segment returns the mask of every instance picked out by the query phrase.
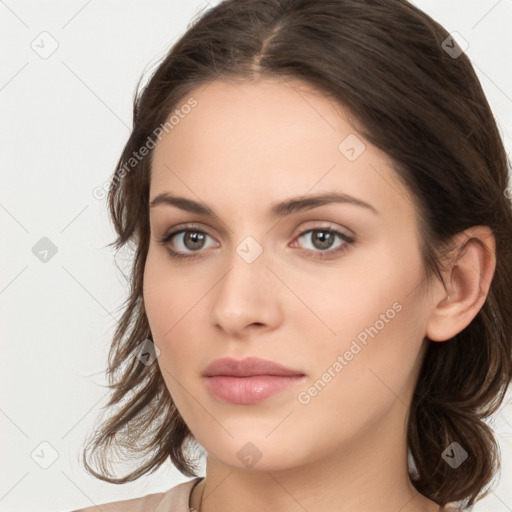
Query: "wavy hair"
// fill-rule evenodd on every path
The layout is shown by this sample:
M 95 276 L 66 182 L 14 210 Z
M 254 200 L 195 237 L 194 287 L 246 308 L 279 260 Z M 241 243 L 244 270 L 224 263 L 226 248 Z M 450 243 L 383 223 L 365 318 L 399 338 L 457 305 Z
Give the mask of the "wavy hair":
M 152 152 L 149 142 L 156 132 L 199 86 L 217 79 L 247 81 L 268 77 L 300 79 L 341 104 L 354 116 L 367 140 L 391 157 L 396 173 L 414 197 L 420 220 L 421 254 L 428 277 L 440 276 L 441 261 L 455 235 L 474 225 L 489 225 L 496 239 L 496 268 L 486 301 L 471 323 L 453 338 L 440 344 L 429 340 L 410 408 L 407 441 L 415 469 L 410 478 L 417 491 L 442 505 L 455 500 L 468 507 L 485 495 L 500 465 L 498 445 L 486 420 L 501 405 L 512 375 L 512 208 L 507 193 L 509 165 L 497 125 L 470 61 L 440 24 L 405 0 L 227 0 L 197 16 L 159 64 L 142 90 L 137 86 L 133 108 L 133 128 L 117 164 L 108 193 L 108 207 L 116 232 L 115 248 L 130 247 L 133 252 L 129 294 L 111 343 L 107 370 L 111 395 L 105 408 L 109 413 L 83 451 L 81 459 L 89 473 L 111 483 L 124 483 L 153 472 L 169 459 L 183 475 L 197 476 L 191 450 L 198 445 L 173 402 L 157 364 L 145 365 L 134 355 L 143 341 L 152 339 L 143 301 L 143 276 L 150 234 L 148 203 Z M 441 458 L 442 451 L 454 440 L 464 447 L 470 456 L 455 471 Z M 135 470 L 118 479 L 110 471 L 113 449 L 125 460 L 141 459 Z M 142 147 L 150 148 L 145 158 L 137 158 Z M 98 466 L 99 473 L 89 465 L 88 458 Z

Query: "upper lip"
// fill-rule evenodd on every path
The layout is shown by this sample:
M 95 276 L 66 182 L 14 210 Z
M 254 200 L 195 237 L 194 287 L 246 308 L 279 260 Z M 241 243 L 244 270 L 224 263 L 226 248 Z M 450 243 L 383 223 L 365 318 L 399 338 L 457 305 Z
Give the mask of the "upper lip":
M 234 376 L 243 377 L 261 375 L 290 376 L 301 376 L 305 373 L 293 369 L 287 368 L 275 362 L 255 357 L 249 357 L 242 360 L 238 360 L 226 357 L 214 361 L 204 370 L 203 375 L 207 377 L 224 375 L 227 376 Z

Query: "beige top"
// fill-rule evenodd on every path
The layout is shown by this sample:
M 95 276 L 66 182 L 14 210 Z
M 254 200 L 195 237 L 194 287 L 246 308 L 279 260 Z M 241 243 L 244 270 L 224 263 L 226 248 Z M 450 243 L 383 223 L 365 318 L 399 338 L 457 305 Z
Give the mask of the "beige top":
M 183 483 L 179 484 L 165 492 L 150 494 L 143 497 L 127 500 L 119 501 L 81 509 L 74 511 L 75 512 L 106 512 L 190 512 L 189 505 L 190 495 L 194 486 L 200 482 L 204 477 L 198 477 Z M 452 504 L 448 504 L 444 507 L 440 508 L 440 512 L 458 511 L 459 509 Z
M 143 497 L 128 500 L 118 501 L 100 505 L 84 508 L 73 512 L 168 512 L 189 512 L 189 500 L 191 492 L 194 486 L 201 481 L 204 477 L 198 477 L 191 480 L 179 484 L 165 492 L 150 494 Z

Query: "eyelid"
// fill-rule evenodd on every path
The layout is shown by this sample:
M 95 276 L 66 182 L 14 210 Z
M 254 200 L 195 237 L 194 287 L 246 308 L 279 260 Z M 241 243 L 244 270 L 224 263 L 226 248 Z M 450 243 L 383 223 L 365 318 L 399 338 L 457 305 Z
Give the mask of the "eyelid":
M 343 226 L 339 226 L 339 225 L 329 221 L 323 221 L 325 220 L 318 220 L 308 221 L 301 224 L 299 228 L 292 235 L 294 239 L 298 236 L 303 235 L 305 232 L 313 230 L 330 230 L 339 232 L 348 238 L 355 239 L 356 237 L 355 233 L 351 230 Z
M 312 220 L 301 224 L 300 227 L 295 230 L 291 236 L 295 239 L 298 235 L 303 235 L 305 231 L 317 229 L 330 229 L 334 231 L 341 231 L 348 238 L 356 238 L 355 232 L 345 227 L 341 227 L 329 221 L 325 221 L 318 219 L 320 220 Z M 181 231 L 195 229 L 205 233 L 214 238 L 210 233 L 208 229 L 197 223 L 180 223 L 167 230 L 161 238 L 165 238 L 171 234 L 176 234 Z M 313 227 L 308 228 L 309 224 Z
M 184 231 L 191 231 L 195 230 L 199 232 L 203 232 L 214 239 L 208 228 L 206 228 L 199 224 L 191 223 L 182 223 L 173 226 L 164 232 L 164 234 L 159 238 L 163 239 L 168 237 L 174 234 L 177 234 Z

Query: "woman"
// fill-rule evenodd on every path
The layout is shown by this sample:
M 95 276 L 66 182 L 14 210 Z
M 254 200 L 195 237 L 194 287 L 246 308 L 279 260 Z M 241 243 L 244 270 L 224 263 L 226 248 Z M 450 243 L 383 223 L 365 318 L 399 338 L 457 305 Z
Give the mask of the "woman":
M 156 469 L 169 459 L 190 480 L 164 492 L 101 507 L 113 511 L 175 511 L 293 510 L 434 512 L 472 505 L 484 495 L 499 465 L 495 438 L 483 420 L 500 406 L 512 374 L 512 210 L 506 191 L 509 176 L 505 152 L 491 111 L 468 59 L 443 27 L 404 0 L 228 0 L 202 14 L 173 47 L 135 101 L 133 130 L 121 156 L 109 192 L 109 204 L 117 234 L 116 249 L 130 242 L 135 247 L 130 296 L 112 345 L 109 364 L 113 393 L 109 405 L 120 408 L 102 425 L 84 453 L 85 468 L 95 476 L 111 483 L 126 483 Z M 133 472 L 118 478 L 109 469 L 109 449 L 122 449 L 126 460 L 143 459 Z M 202 447 L 208 453 L 205 478 L 196 475 L 191 449 Z

